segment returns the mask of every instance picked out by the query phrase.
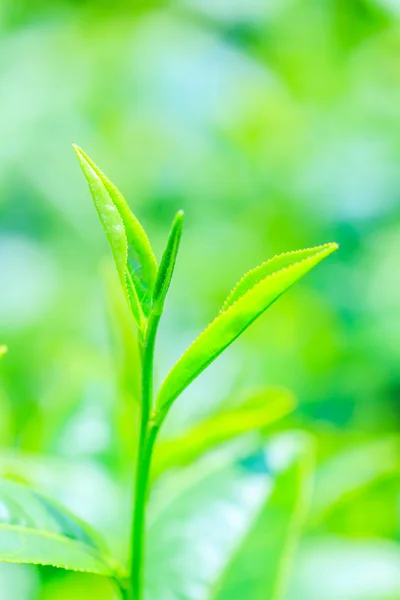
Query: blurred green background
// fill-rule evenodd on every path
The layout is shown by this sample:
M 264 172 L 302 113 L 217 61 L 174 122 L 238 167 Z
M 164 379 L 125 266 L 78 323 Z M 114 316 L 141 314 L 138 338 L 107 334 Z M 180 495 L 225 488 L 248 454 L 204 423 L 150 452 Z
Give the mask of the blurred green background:
M 157 346 L 158 381 L 218 310 L 228 292 L 245 271 L 277 253 L 337 240 L 341 250 L 288 293 L 179 400 L 166 427 L 171 435 L 248 389 L 268 384 L 292 389 L 299 408 L 278 427 L 307 429 L 316 437 L 318 462 L 314 508 L 296 561 L 287 600 L 394 600 L 400 598 L 400 442 L 400 275 L 400 3 L 396 0 L 154 0 L 138 2 L 0 0 L 0 341 L 10 348 L 0 370 L 0 436 L 2 471 L 17 477 L 22 454 L 30 461 L 29 475 L 119 545 L 127 534 L 115 508 L 128 503 L 124 474 L 132 442 L 126 422 L 130 390 L 135 390 L 134 355 L 122 350 L 124 309 L 114 287 L 109 251 L 70 143 L 80 144 L 125 194 L 160 256 L 174 212 L 182 207 L 186 214 L 184 239 Z M 13 589 L 11 600 L 67 598 L 114 598 L 108 584 L 92 577 L 3 565 L 0 570 L 0 589 Z M 64 460 L 66 470 L 53 477 L 52 460 Z

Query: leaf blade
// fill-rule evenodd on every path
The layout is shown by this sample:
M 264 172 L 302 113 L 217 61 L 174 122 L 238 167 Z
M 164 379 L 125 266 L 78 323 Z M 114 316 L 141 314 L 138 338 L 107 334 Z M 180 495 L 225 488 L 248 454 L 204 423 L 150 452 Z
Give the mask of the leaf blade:
M 116 576 L 117 568 L 104 552 L 101 543 L 89 528 L 70 513 L 32 489 L 11 481 L 3 479 L 0 482 L 0 562 L 48 565 L 69 570 L 92 573 L 109 577 Z
M 148 550 L 153 559 L 146 564 L 146 585 L 149 598 L 163 598 L 167 589 L 170 600 L 201 598 L 211 600 L 219 589 L 218 582 L 254 528 L 260 514 L 264 514 L 261 544 L 264 558 L 257 562 L 260 570 L 276 571 L 273 565 L 279 564 L 281 578 L 287 569 L 287 556 L 282 553 L 281 548 L 286 536 L 280 535 L 282 522 L 287 525 L 286 518 L 280 518 L 279 527 L 275 528 L 276 505 L 265 517 L 265 512 L 273 501 L 278 487 L 281 496 L 286 494 L 286 487 L 280 484 L 303 458 L 312 447 L 308 436 L 295 431 L 277 435 L 268 441 L 261 454 L 265 461 L 259 460 L 261 449 L 259 444 L 235 444 L 204 457 L 196 464 L 196 468 L 178 469 L 168 477 L 161 479 L 153 491 L 150 503 L 148 519 Z M 254 588 L 229 597 L 229 600 L 264 600 L 268 598 L 277 600 L 276 592 L 279 587 L 275 581 L 274 590 L 275 598 Z M 262 543 L 271 530 L 273 534 L 273 543 L 267 547 Z M 256 462 L 247 460 L 254 456 Z
M 225 301 L 221 311 L 225 310 L 248 291 L 263 279 L 275 273 L 307 258 L 313 255 L 318 247 L 287 252 L 273 257 L 245 274 L 239 281 L 233 289 Z M 323 248 L 324 245 L 319 248 Z
M 182 391 L 203 371 L 250 325 L 285 291 L 314 267 L 338 248 L 337 244 L 332 243 L 316 247 L 313 254 L 302 260 L 269 275 L 253 286 L 225 309 L 221 311 L 214 321 L 204 330 L 178 361 L 170 371 L 160 389 L 157 400 L 160 422 L 164 418 L 169 408 Z
M 19 526 L 0 525 L 0 562 L 19 564 L 31 564 L 54 567 L 63 569 L 96 574 L 111 577 L 115 575 L 114 570 L 105 563 L 88 551 L 87 547 L 75 542 L 70 542 L 64 537 L 41 531 L 35 531 Z
M 97 210 L 110 243 L 120 277 L 128 292 L 135 316 L 139 318 L 138 304 L 146 316 L 150 313 L 151 300 L 158 269 L 157 262 L 145 231 L 133 213 L 124 197 L 114 184 L 110 181 L 85 152 L 77 146 L 72 145 L 90 189 Z M 111 232 L 107 217 L 113 227 Z
M 232 547 L 253 518 L 254 512 L 269 492 L 270 479 L 266 474 L 252 473 L 237 463 L 248 452 L 249 444 L 240 444 L 202 458 L 195 468 L 179 469 L 162 479 L 153 491 L 148 514 L 148 550 L 153 559 L 146 564 L 146 585 L 149 598 L 163 598 L 167 588 L 171 600 L 199 598 L 207 598 L 211 586 Z
M 298 439 L 288 440 L 294 444 L 291 462 L 277 474 L 274 487 L 271 496 L 267 498 L 259 513 L 234 553 L 232 554 L 214 587 L 209 600 L 240 600 L 245 597 L 250 597 L 255 600 L 271 599 L 278 600 L 282 598 L 291 557 L 304 519 L 310 496 L 307 483 L 311 472 L 312 456 L 310 440 L 305 436 L 299 435 Z M 278 442 L 285 440 L 285 433 Z
M 316 470 L 315 489 L 310 517 L 310 525 L 314 528 L 322 523 L 327 524 L 330 516 L 348 503 L 355 502 L 362 493 L 382 481 L 398 476 L 400 469 L 400 437 L 397 433 L 388 435 L 353 444 L 348 448 L 336 452 L 320 464 Z M 343 477 L 344 472 L 352 473 L 350 478 Z
M 87 181 L 95 206 L 109 242 L 120 278 L 124 280 L 128 251 L 128 245 L 122 218 L 106 188 L 101 178 L 80 149 L 74 146 L 74 149 L 84 175 Z
M 256 393 L 237 406 L 211 416 L 198 423 L 178 437 L 159 441 L 156 445 L 152 462 L 152 480 L 156 479 L 168 469 L 175 467 L 188 465 L 210 450 L 239 436 L 256 430 L 260 431 L 286 415 L 294 409 L 296 401 L 292 393 L 285 389 L 273 388 L 267 388 Z

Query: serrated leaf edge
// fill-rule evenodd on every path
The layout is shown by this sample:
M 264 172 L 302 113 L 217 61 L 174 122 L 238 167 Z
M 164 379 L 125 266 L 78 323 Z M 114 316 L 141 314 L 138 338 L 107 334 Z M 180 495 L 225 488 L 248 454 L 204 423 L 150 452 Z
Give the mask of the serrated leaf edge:
M 292 267 L 319 254 L 319 252 L 332 247 L 336 250 L 339 245 L 333 242 L 328 243 L 312 247 L 302 248 L 303 249 L 289 251 L 274 255 L 274 256 L 246 272 L 236 284 L 228 295 L 219 312 L 219 315 L 230 307 L 229 300 L 245 279 L 250 275 L 262 267 L 277 259 L 287 256 L 314 250 L 317 252 L 312 256 L 308 256 L 287 266 L 277 270 L 263 278 L 262 280 L 253 284 L 245 293 L 251 290 L 254 286 L 263 281 L 268 277 L 272 277 L 274 275 Z M 235 302 L 240 299 L 241 295 Z
M 0 523 L 0 531 L 5 530 L 18 533 L 27 533 L 31 535 L 38 535 L 61 543 L 67 546 L 74 547 L 78 546 L 92 556 L 96 560 L 103 562 L 110 572 L 107 576 L 119 576 L 120 573 L 124 574 L 121 568 L 108 556 L 104 557 L 100 554 L 96 558 L 96 548 L 90 546 L 78 540 L 65 536 L 44 530 L 17 525 Z M 72 571 L 94 573 L 105 576 L 100 570 L 94 569 L 72 568 L 66 565 L 62 565 L 43 561 L 25 561 L 21 559 L 4 559 L 0 558 L 0 562 L 9 563 L 47 565 Z
M 243 299 L 244 297 L 266 281 L 274 278 L 278 275 L 301 264 L 311 261 L 322 254 L 328 256 L 333 252 L 338 249 L 339 245 L 333 242 L 318 246 L 302 249 L 305 250 L 317 250 L 317 252 L 313 255 L 296 262 L 286 267 L 280 269 L 264 278 L 253 286 L 224 310 L 221 309 L 217 315 L 195 339 L 180 357 L 170 370 L 164 380 L 157 395 L 157 402 L 165 383 L 172 372 L 189 352 L 194 345 L 199 341 L 214 324 L 219 319 L 221 315 L 233 310 L 237 303 Z M 158 409 L 164 417 L 166 409 L 167 411 L 171 404 L 172 403 L 168 402 L 158 407 Z M 253 320 L 252 323 L 263 312 L 262 310 Z M 282 254 L 289 254 L 297 251 L 292 251 Z M 212 362 L 213 358 L 206 366 L 205 368 Z M 195 379 L 194 377 L 189 383 Z M 289 287 L 294 284 L 290 284 Z M 221 352 L 225 349 L 224 347 Z M 176 399 L 174 398 L 172 402 Z

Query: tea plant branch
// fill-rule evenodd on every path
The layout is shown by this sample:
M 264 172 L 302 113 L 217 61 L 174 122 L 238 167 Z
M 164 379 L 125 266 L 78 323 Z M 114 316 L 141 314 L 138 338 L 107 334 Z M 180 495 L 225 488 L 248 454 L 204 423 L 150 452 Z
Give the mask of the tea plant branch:
M 182 232 L 183 212 L 179 211 L 174 219 L 166 248 L 159 267 L 154 287 L 151 312 L 141 347 L 142 365 L 142 388 L 140 430 L 135 481 L 131 541 L 131 559 L 130 566 L 132 599 L 138 600 L 142 599 L 145 544 L 145 515 L 149 486 L 151 462 L 153 450 L 159 428 L 151 417 L 153 412 L 153 385 L 154 353 L 157 330 L 164 306 L 165 299 L 169 288 L 174 269 Z
M 101 222 L 108 238 L 124 292 L 139 331 L 141 358 L 141 403 L 138 448 L 134 479 L 134 499 L 132 511 L 130 562 L 126 589 L 121 584 L 121 592 L 125 600 L 142 600 L 143 593 L 146 517 L 146 507 L 150 485 L 150 473 L 153 451 L 158 433 L 170 409 L 178 396 L 232 343 L 272 304 L 289 288 L 324 259 L 337 249 L 337 245 L 332 243 L 283 254 L 275 257 L 247 273 L 228 296 L 218 315 L 188 349 L 173 367 L 161 386 L 153 406 L 153 369 L 156 334 L 174 269 L 182 232 L 183 214 L 180 210 L 175 217 L 161 262 L 158 266 L 148 238 L 123 196 L 84 152 L 75 146 L 78 159 L 89 185 Z
M 141 378 L 140 416 L 133 429 L 139 433 L 134 442 L 138 451 L 132 469 L 134 473 L 129 565 L 129 571 L 120 566 L 94 532 L 68 511 L 28 487 L 0 478 L 0 499 L 5 508 L 0 517 L 0 562 L 45 565 L 106 577 L 117 586 L 123 600 L 143 600 L 146 545 L 146 508 L 151 482 L 151 464 L 158 432 L 177 397 L 284 292 L 336 249 L 337 245 L 333 243 L 279 255 L 248 272 L 230 293 L 217 316 L 174 365 L 153 400 L 153 377 L 156 334 L 173 274 L 182 232 L 183 214 L 180 210 L 175 217 L 162 259 L 158 265 L 147 235 L 120 192 L 80 148 L 74 148 L 90 189 L 98 213 L 110 245 L 123 291 L 138 331 L 140 358 L 137 376 Z M 249 597 L 275 597 L 280 585 L 280 575 L 287 570 L 286 547 L 291 553 L 293 532 L 297 535 L 297 507 L 304 484 L 297 457 L 292 469 L 286 464 L 282 471 L 275 472 L 275 499 L 268 492 L 263 510 L 226 564 L 230 566 L 221 573 L 216 585 L 208 590 L 214 600 L 230 600 L 237 593 L 237 583 L 249 582 Z M 220 441 L 230 439 L 252 428 L 260 428 L 265 421 L 264 412 L 258 413 L 260 405 L 229 413 L 212 423 L 208 422 L 202 448 L 190 453 L 190 446 L 204 435 L 204 426 L 197 429 L 186 439 L 190 457 L 194 459 Z M 173 459 L 172 464 L 185 464 L 185 459 Z M 0 359 L 7 349 L 0 345 Z M 283 511 L 282 498 L 287 496 L 288 500 Z M 248 569 L 250 555 L 255 569 Z

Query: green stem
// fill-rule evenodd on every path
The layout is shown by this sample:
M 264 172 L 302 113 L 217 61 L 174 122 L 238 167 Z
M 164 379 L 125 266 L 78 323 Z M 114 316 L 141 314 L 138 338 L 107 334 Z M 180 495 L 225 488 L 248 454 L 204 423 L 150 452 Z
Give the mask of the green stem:
M 149 484 L 149 477 L 153 447 L 156 436 L 152 434 L 154 428 L 150 424 L 150 419 L 152 407 L 153 387 L 153 369 L 155 341 L 160 315 L 150 315 L 142 350 L 142 397 L 140 431 L 134 489 L 134 500 L 132 524 L 131 539 L 130 584 L 130 600 L 143 600 L 143 581 L 145 546 L 145 521 Z

